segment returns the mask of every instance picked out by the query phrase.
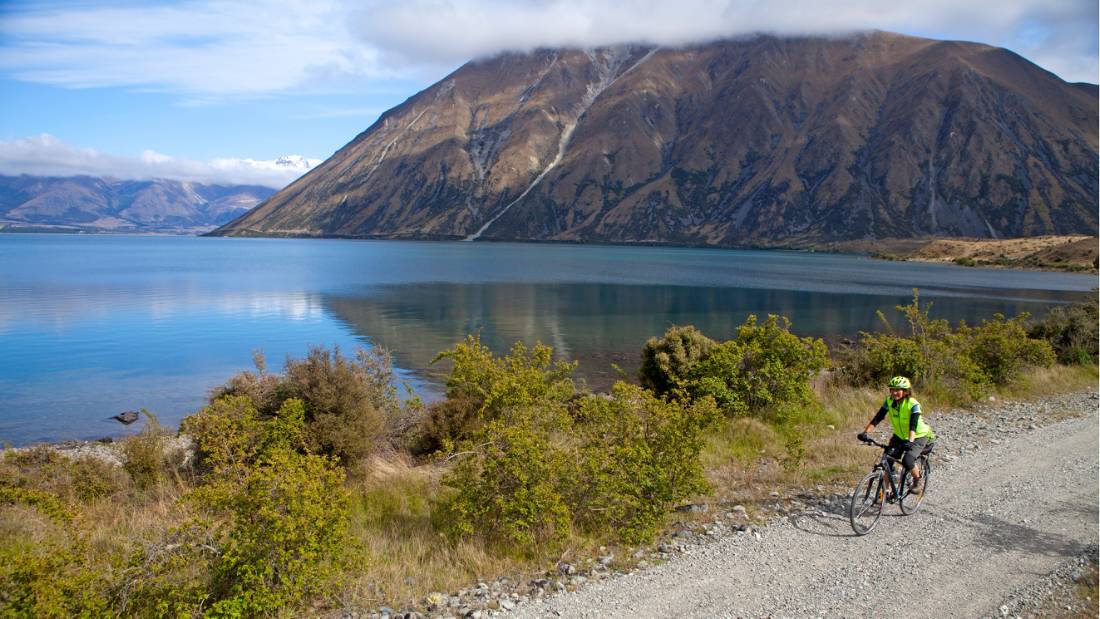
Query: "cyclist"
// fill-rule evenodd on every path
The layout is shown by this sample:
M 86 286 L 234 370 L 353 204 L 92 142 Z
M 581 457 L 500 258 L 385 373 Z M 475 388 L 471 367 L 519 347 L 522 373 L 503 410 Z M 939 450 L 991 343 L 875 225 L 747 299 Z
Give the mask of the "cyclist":
M 923 418 L 920 404 L 916 399 L 911 397 L 911 384 L 908 378 L 901 376 L 895 376 L 889 382 L 889 395 L 874 417 L 856 438 L 867 443 L 870 439 L 868 435 L 884 418 L 889 417 L 893 432 L 886 452 L 895 459 L 900 458 L 903 464 L 913 477 L 912 494 L 922 494 L 924 484 L 917 484 L 922 475 L 918 465 L 918 459 L 923 449 L 936 438 L 931 428 Z

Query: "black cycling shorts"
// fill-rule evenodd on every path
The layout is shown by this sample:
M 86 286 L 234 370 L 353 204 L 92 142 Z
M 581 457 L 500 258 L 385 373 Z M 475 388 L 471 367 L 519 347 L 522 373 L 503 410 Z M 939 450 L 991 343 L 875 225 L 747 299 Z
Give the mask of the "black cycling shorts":
M 894 458 L 900 458 L 903 464 L 907 470 L 911 470 L 918 459 L 924 448 L 928 445 L 929 441 L 928 437 L 920 437 L 909 443 L 908 449 L 903 449 L 903 445 L 907 443 L 893 434 L 888 445 L 887 454 Z

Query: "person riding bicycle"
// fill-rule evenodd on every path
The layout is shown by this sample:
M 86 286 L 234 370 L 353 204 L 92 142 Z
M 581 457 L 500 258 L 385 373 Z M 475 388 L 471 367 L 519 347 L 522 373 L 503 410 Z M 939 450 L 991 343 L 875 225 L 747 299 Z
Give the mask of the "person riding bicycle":
M 936 438 L 931 428 L 923 418 L 920 404 L 916 399 L 911 397 L 911 384 L 908 378 L 901 376 L 895 376 L 889 382 L 889 395 L 874 417 L 857 437 L 860 441 L 869 442 L 869 434 L 884 418 L 889 417 L 893 432 L 886 452 L 893 458 L 902 460 L 903 465 L 910 473 L 914 480 L 912 493 L 917 494 L 923 493 L 923 484 L 918 484 L 921 474 L 918 459 L 924 448 Z

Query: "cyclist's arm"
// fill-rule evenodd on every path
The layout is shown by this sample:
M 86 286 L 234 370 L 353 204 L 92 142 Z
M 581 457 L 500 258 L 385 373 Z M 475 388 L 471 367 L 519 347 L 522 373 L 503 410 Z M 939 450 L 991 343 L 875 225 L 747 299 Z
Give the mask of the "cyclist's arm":
M 921 412 L 919 404 L 915 404 L 912 408 L 910 415 L 909 432 L 909 441 L 911 442 L 915 440 L 915 434 Z
M 885 403 L 879 410 L 874 417 L 868 424 L 865 428 L 864 432 L 870 433 L 885 417 L 887 413 L 887 409 Z

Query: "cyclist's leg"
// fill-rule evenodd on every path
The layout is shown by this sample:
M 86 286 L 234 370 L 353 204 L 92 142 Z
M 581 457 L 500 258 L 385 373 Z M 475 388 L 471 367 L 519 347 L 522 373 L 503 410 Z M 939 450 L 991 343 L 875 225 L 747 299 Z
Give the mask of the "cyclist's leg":
M 919 458 L 928 441 L 928 437 L 920 437 L 911 442 L 909 447 L 902 456 L 902 461 L 905 468 L 915 480 L 920 480 L 921 474 L 919 463 Z

